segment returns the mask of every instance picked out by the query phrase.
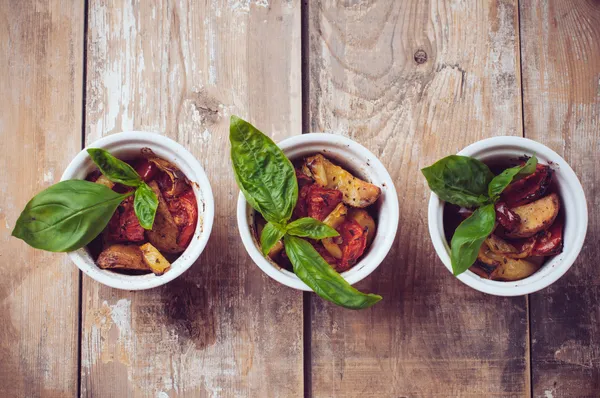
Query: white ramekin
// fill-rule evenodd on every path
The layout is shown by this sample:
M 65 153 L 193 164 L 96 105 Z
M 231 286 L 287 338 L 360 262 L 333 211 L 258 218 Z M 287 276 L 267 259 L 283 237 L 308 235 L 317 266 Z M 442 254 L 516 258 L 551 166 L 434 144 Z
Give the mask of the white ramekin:
M 536 273 L 522 280 L 511 282 L 492 281 L 480 277 L 471 271 L 467 271 L 458 276 L 459 280 L 473 288 L 485 293 L 501 296 L 516 296 L 528 294 L 543 289 L 556 281 L 572 266 L 582 247 L 586 236 L 588 221 L 587 203 L 583 189 L 575 173 L 563 158 L 551 149 L 540 143 L 521 137 L 503 136 L 481 140 L 463 149 L 459 154 L 476 158 L 483 161 L 495 159 L 512 159 L 525 155 L 535 155 L 541 163 L 549 164 L 555 172 L 553 177 L 558 186 L 562 208 L 565 214 L 564 247 L 563 253 L 548 259 Z M 449 243 L 445 239 L 443 220 L 444 202 L 433 193 L 430 198 L 428 212 L 428 223 L 430 235 L 437 254 L 449 271 L 452 272 Z
M 351 285 L 365 278 L 376 269 L 388 253 L 394 241 L 398 226 L 399 216 L 399 207 L 397 195 L 392 179 L 382 163 L 369 151 L 361 145 L 343 136 L 323 133 L 311 133 L 288 138 L 278 144 L 288 158 L 294 161 L 312 155 L 320 153 L 347 169 L 355 175 L 380 187 L 382 191 L 381 197 L 376 204 L 377 208 L 377 231 L 374 239 L 366 255 L 351 269 L 341 274 Z M 238 226 L 242 241 L 248 253 L 255 263 L 268 275 L 277 281 L 285 285 L 300 290 L 313 291 L 293 273 L 282 268 L 262 255 L 254 233 L 254 211 L 247 203 L 241 192 L 238 199 L 237 214 Z
M 118 158 L 130 158 L 139 156 L 141 148 L 148 147 L 158 156 L 175 164 L 186 176 L 191 181 L 198 204 L 198 221 L 195 233 L 189 245 L 167 272 L 159 276 L 153 274 L 137 275 L 127 275 L 101 269 L 97 266 L 86 248 L 81 249 L 68 253 L 72 261 L 87 275 L 98 282 L 114 288 L 128 290 L 144 290 L 165 284 L 182 274 L 197 260 L 207 244 L 212 228 L 214 216 L 214 202 L 210 183 L 202 167 L 195 157 L 182 146 L 176 142 L 159 134 L 137 131 L 113 134 L 102 138 L 88 146 L 105 149 Z M 61 177 L 61 181 L 71 179 L 84 179 L 88 173 L 96 168 L 85 148 L 73 159 Z

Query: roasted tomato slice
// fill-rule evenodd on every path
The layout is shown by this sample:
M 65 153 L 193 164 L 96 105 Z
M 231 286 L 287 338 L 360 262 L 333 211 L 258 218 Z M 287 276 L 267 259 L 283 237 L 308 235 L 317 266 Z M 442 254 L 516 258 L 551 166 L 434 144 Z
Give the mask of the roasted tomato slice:
M 301 171 L 297 169 L 295 169 L 296 176 L 299 188 L 305 187 L 304 186 L 312 184 L 314 181 L 308 176 Z
M 293 215 L 294 219 L 302 218 L 307 216 L 307 196 L 311 185 L 305 185 L 300 188 L 298 198 L 295 209 L 294 208 Z
M 512 231 L 517 228 L 521 221 L 519 215 L 512 211 L 505 202 L 497 202 L 495 206 L 497 218 L 497 221 L 508 231 Z
M 135 169 L 145 183 L 152 180 L 158 171 L 157 167 L 154 163 L 150 162 L 146 159 L 142 159 L 137 162 Z
M 198 216 L 197 204 L 195 195 L 191 189 L 168 201 L 168 206 L 169 210 L 174 220 L 180 231 L 177 241 L 178 246 L 185 248 L 190 242 L 194 234 L 196 227 Z
M 553 256 L 561 253 L 563 249 L 563 240 L 564 218 L 559 217 L 549 228 L 538 236 L 536 243 L 531 253 L 532 256 Z
M 534 201 L 545 195 L 551 185 L 553 172 L 550 166 L 538 164 L 534 173 L 509 185 L 504 191 L 501 196 L 501 201 L 505 202 L 509 208 L 520 206 Z
M 339 272 L 345 271 L 352 267 L 365 251 L 367 240 L 367 235 L 361 226 L 354 219 L 348 219 L 337 229 L 343 241 L 341 245 L 342 255 L 339 265 L 336 270 Z
M 316 219 L 322 221 L 326 218 L 337 205 L 342 202 L 342 192 L 338 190 L 323 188 L 316 184 L 310 186 L 306 195 L 307 211 L 308 216 Z
M 139 242 L 144 240 L 144 230 L 135 214 L 133 203 L 133 196 L 130 196 L 121 203 L 113 215 L 107 227 L 107 239 L 112 242 Z

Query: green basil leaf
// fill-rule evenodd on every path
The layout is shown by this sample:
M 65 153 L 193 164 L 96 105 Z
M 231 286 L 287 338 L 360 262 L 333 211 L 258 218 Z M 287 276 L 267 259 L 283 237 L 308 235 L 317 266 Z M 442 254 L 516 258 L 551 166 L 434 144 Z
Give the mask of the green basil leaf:
M 306 217 L 294 221 L 287 226 L 286 232 L 291 235 L 301 237 L 305 237 L 317 240 L 332 237 L 339 236 L 339 233 L 335 229 L 320 221 L 310 217 Z
M 142 183 L 135 191 L 134 204 L 134 211 L 142 227 L 147 230 L 151 230 L 154 222 L 156 211 L 158 207 L 158 200 L 157 196 L 151 188 L 146 183 Z
M 98 148 L 90 148 L 86 150 L 103 175 L 113 182 L 122 184 L 128 186 L 137 187 L 143 182 L 137 172 L 128 164 L 118 159 L 105 150 Z
M 70 180 L 60 182 L 39 193 L 28 203 L 18 219 L 12 235 L 23 240 L 32 247 L 53 252 L 66 252 L 78 249 L 86 245 L 102 232 L 108 223 L 119 204 L 133 193 L 119 194 L 103 185 L 81 180 Z
M 268 222 L 265 226 L 261 234 L 260 241 L 263 254 L 266 256 L 274 245 L 281 239 L 282 239 L 285 233 L 284 229 L 270 222 Z
M 333 269 L 319 254 L 310 243 L 303 239 L 286 234 L 284 238 L 285 250 L 293 266 L 294 273 L 316 293 L 322 298 L 340 306 L 351 309 L 361 309 L 370 307 L 382 299 L 380 295 L 362 293 L 354 288 Z
M 456 155 L 452 155 L 438 161 L 432 165 L 421 170 L 426 179 L 431 190 L 441 199 L 445 201 L 459 206 L 468 207 L 478 207 L 488 202 L 489 198 L 487 197 L 488 185 L 494 176 L 486 164 L 480 161 L 470 157 Z
M 231 116 L 230 129 L 231 157 L 235 178 L 248 203 L 268 221 L 284 225 L 290 218 L 298 197 L 298 187 L 294 167 L 290 161 L 271 139 L 262 133 L 249 123 L 235 116 Z
M 455 231 L 451 243 L 451 262 L 454 275 L 458 275 L 466 271 L 476 261 L 479 250 L 485 239 L 492 233 L 495 223 L 496 216 L 493 204 L 489 204 L 475 210 L 473 214 L 462 222 Z
M 497 176 L 493 178 L 488 187 L 488 193 L 494 202 L 501 196 L 500 195 L 513 180 L 516 176 L 532 174 L 536 170 L 537 162 L 537 157 L 533 156 L 522 166 L 518 166 L 507 169 Z

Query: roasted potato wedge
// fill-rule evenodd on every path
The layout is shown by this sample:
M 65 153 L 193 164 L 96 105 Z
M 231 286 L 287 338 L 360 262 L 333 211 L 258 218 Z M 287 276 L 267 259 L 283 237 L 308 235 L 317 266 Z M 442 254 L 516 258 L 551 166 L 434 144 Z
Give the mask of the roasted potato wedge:
M 167 204 L 157 184 L 154 180 L 148 184 L 157 196 L 159 201 L 152 230 L 145 231 L 148 239 L 152 245 L 162 252 L 167 253 L 181 253 L 186 248 L 178 246 L 177 241 L 179 234 L 179 230 L 170 212 L 169 212 Z
M 323 187 L 330 189 L 337 189 L 343 193 L 343 201 L 349 206 L 363 208 L 375 203 L 381 193 L 381 188 L 355 177 L 350 173 L 341 167 L 334 164 L 328 160 L 323 155 L 319 154 L 306 159 L 306 164 L 310 171 L 316 183 Z
M 490 274 L 490 279 L 500 281 L 515 281 L 523 279 L 535 273 L 540 267 L 538 264 L 524 259 L 513 259 L 505 257 L 500 261 L 500 265 Z
M 355 220 L 364 229 L 366 229 L 367 237 L 367 247 L 369 247 L 374 238 L 376 230 L 376 225 L 373 219 L 367 211 L 362 209 L 353 209 L 355 208 L 349 210 L 349 217 Z
M 523 238 L 530 237 L 541 231 L 550 227 L 558 214 L 560 207 L 560 203 L 558 195 L 553 193 L 534 202 L 511 209 L 520 217 L 520 223 L 513 231 L 506 231 L 506 236 L 512 238 Z
M 96 263 L 100 268 L 116 270 L 141 271 L 151 271 L 151 269 L 143 260 L 142 252 L 138 246 L 130 245 L 114 244 L 101 252 Z
M 507 257 L 501 254 L 495 253 L 482 244 L 475 267 L 479 265 L 480 269 L 476 269 L 472 267 L 472 271 L 482 277 L 486 277 L 485 273 L 489 279 L 501 281 L 514 281 L 526 278 L 536 272 L 540 267 L 539 263 L 525 259 L 515 259 Z
M 491 251 L 497 254 L 503 255 L 507 257 L 517 259 L 529 257 L 534 246 L 536 242 L 534 237 L 518 245 L 513 244 L 508 242 L 494 234 L 491 234 L 485 241 L 485 243 Z
M 169 269 L 171 265 L 165 257 L 160 253 L 158 249 L 154 247 L 151 243 L 145 243 L 138 248 L 141 250 L 143 260 L 145 263 L 152 271 L 155 275 L 162 275 Z
M 95 182 L 95 183 L 103 185 L 111 189 L 114 187 L 115 183 L 109 180 L 106 176 L 102 175 L 101 174 Z

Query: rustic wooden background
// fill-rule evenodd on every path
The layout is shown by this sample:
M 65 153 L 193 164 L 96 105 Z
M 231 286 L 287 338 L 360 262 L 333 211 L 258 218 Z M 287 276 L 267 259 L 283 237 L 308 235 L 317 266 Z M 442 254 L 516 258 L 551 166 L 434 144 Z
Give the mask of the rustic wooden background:
M 0 5 L 0 192 L 0 397 L 74 396 L 115 397 L 451 397 L 528 396 L 548 398 L 600 396 L 600 215 L 600 30 L 600 0 L 308 0 L 87 0 L 1 0 Z M 390 170 L 399 193 L 401 218 L 397 240 L 387 260 L 358 287 L 383 294 L 385 300 L 371 309 L 354 313 L 277 284 L 251 263 L 238 237 L 235 216 L 236 188 L 227 158 L 228 118 L 232 113 L 247 118 L 276 139 L 317 130 L 346 135 L 370 148 Z M 215 226 L 207 249 L 192 269 L 167 286 L 144 292 L 127 292 L 107 288 L 80 274 L 66 256 L 35 251 L 9 236 L 21 209 L 33 194 L 57 181 L 71 158 L 85 145 L 104 135 L 134 129 L 162 132 L 188 147 L 205 167 L 217 198 Z M 475 292 L 452 277 L 435 255 L 427 233 L 426 204 L 429 192 L 418 169 L 479 139 L 496 135 L 526 136 L 550 146 L 568 160 L 584 184 L 591 216 L 587 242 L 575 266 L 556 284 L 528 297 L 500 298 Z

